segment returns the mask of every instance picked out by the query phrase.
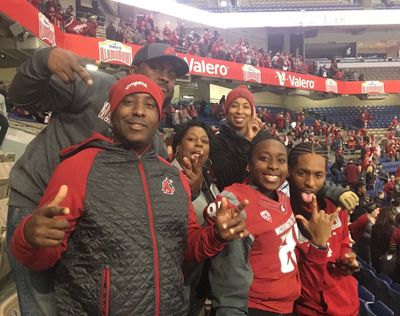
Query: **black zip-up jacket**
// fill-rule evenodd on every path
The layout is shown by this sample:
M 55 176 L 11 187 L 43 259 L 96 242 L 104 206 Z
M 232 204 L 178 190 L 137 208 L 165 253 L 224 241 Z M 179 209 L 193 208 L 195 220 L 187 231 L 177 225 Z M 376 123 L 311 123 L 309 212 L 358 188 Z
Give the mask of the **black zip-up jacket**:
M 248 174 L 246 170 L 248 159 L 247 155 L 250 148 L 250 141 L 249 141 L 239 134 L 228 125 L 226 124 L 221 126 L 221 131 L 212 139 L 212 143 L 210 155 L 210 159 L 212 160 L 212 170 L 216 179 L 217 188 L 222 192 L 224 188 L 234 183 L 241 183 Z

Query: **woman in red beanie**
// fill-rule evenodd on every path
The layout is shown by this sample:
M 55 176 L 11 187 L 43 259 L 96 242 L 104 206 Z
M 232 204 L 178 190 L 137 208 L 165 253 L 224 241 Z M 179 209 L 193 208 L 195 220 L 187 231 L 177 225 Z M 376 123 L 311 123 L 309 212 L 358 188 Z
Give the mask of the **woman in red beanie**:
M 220 191 L 225 187 L 234 183 L 241 183 L 247 175 L 246 167 L 248 162 L 247 155 L 251 141 L 262 127 L 262 122 L 256 117 L 255 100 L 252 94 L 246 86 L 241 85 L 234 89 L 227 95 L 225 103 L 226 123 L 222 125 L 220 133 L 214 138 L 210 155 L 212 162 L 212 169 L 217 179 L 217 186 Z

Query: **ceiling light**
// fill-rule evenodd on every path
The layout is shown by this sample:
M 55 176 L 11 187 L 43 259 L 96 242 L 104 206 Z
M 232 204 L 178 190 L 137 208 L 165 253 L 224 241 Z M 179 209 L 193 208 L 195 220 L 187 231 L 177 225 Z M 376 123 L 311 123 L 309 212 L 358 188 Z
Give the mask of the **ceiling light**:
M 92 71 L 96 71 L 98 70 L 98 66 L 93 64 L 88 64 L 85 66 L 87 70 Z

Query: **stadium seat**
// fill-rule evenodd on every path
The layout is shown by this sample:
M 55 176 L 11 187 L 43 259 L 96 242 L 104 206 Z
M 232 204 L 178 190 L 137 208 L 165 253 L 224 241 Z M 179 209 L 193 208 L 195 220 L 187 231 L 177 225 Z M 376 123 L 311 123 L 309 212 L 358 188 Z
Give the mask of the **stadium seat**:
M 372 272 L 376 273 L 376 269 L 371 265 L 367 262 L 361 258 L 359 257 L 357 257 L 357 261 L 361 264 L 360 265 L 369 270 L 374 271 Z
M 359 271 L 355 273 L 354 274 L 360 285 L 361 285 L 367 288 L 370 292 L 375 293 L 375 279 L 377 279 L 375 273 L 371 270 L 362 266 L 361 266 Z
M 366 303 L 365 306 L 366 311 L 366 315 L 371 316 L 393 316 L 395 315 L 393 311 L 381 301 L 377 301 L 373 303 Z
M 400 284 L 396 282 L 394 282 L 394 284 L 393 282 L 391 286 L 392 288 L 392 289 L 398 292 L 400 292 Z
M 366 302 L 361 299 L 359 299 L 359 316 L 368 316 L 367 307 L 366 309 L 367 302 Z
M 389 293 L 391 297 L 391 299 L 390 308 L 394 311 L 396 315 L 400 315 L 400 284 L 396 283 L 393 283 L 391 289 Z
M 378 278 L 383 280 L 387 282 L 390 285 L 392 285 L 393 281 L 390 277 L 383 273 L 381 273 L 377 274 L 377 276 Z
M 378 277 L 373 278 L 374 285 L 374 289 L 373 293 L 374 293 L 377 300 L 381 301 L 388 306 L 390 306 L 392 297 L 391 293 L 392 289 L 388 283 L 384 280 Z
M 361 285 L 359 285 L 358 288 L 359 299 L 363 301 L 364 302 L 373 302 L 375 301 L 375 297 L 373 293 L 371 293 L 368 289 Z M 361 307 L 361 304 L 360 305 Z

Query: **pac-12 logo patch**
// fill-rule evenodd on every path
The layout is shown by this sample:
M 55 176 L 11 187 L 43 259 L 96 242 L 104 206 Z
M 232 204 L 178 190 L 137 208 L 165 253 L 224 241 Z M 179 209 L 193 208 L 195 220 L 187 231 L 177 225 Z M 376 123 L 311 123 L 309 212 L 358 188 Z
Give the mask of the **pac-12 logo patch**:
M 268 211 L 266 210 L 262 210 L 264 211 L 260 212 L 260 216 L 265 220 L 269 222 L 272 222 L 272 217 Z
M 175 191 L 175 189 L 173 185 L 173 181 L 165 177 L 165 178 L 162 182 L 162 191 L 164 194 L 173 195 Z

